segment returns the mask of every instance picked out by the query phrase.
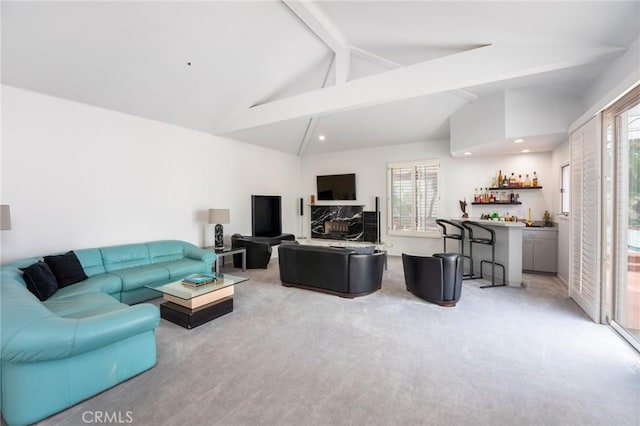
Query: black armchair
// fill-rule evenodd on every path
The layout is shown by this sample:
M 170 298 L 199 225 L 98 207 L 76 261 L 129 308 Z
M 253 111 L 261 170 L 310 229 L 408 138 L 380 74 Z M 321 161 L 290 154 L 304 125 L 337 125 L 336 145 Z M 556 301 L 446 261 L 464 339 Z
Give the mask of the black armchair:
M 434 254 L 433 257 L 408 255 L 403 253 L 402 256 L 406 289 L 418 297 L 441 306 L 452 307 L 460 300 L 463 275 L 463 256 L 456 253 L 444 253 Z
M 250 269 L 266 269 L 270 260 L 272 252 L 272 248 L 268 241 L 261 241 L 252 237 L 244 237 L 239 234 L 233 234 L 231 238 L 232 244 L 232 248 L 246 248 L 246 267 Z M 234 257 L 234 267 L 238 268 L 242 266 L 242 261 L 241 254 L 236 254 Z

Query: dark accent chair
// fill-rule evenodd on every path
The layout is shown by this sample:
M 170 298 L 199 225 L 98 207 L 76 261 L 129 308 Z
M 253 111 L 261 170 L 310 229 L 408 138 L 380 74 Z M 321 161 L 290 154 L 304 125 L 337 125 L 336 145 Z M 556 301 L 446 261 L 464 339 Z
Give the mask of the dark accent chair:
M 456 253 L 439 253 L 432 256 L 415 256 L 402 253 L 406 289 L 418 297 L 436 304 L 447 307 L 453 307 L 460 300 L 463 275 L 463 256 Z
M 243 236 L 239 234 L 233 234 L 231 238 L 232 244 L 232 248 L 246 248 L 246 267 L 249 269 L 266 269 L 270 260 L 272 252 L 272 246 L 281 244 L 283 241 L 292 242 L 296 240 L 293 234 L 282 234 L 278 236 L 270 237 L 265 237 Z M 242 265 L 242 255 L 237 253 L 234 257 L 234 267 L 239 269 Z

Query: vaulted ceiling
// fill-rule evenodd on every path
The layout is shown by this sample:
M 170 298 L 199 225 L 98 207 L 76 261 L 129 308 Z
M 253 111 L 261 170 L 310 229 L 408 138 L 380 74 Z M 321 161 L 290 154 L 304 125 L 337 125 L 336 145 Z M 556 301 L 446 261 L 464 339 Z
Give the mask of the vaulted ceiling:
M 448 138 L 450 115 L 469 102 L 510 88 L 559 93 L 579 98 L 584 89 L 640 36 L 640 2 L 589 1 L 545 2 L 426 1 L 422 2 L 380 1 L 299 2 L 289 1 L 198 2 L 2 2 L 2 80 L 4 84 L 195 129 L 299 155 Z

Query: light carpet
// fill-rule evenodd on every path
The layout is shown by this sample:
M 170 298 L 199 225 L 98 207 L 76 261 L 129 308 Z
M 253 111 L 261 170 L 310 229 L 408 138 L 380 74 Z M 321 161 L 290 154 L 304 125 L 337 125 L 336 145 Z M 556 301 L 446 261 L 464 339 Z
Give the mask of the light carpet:
M 280 285 L 276 258 L 271 261 L 268 270 L 226 271 L 247 277 L 251 280 L 236 287 L 234 312 L 190 331 L 163 320 L 157 330 L 158 366 L 44 421 L 41 425 L 78 425 L 97 412 L 128 414 L 136 425 L 640 425 L 640 357 L 607 326 L 592 323 L 574 302 L 568 298 L 566 289 L 556 278 L 525 274 L 526 288 L 479 289 L 482 281 L 464 281 L 461 300 L 456 308 L 445 308 L 420 300 L 405 290 L 400 257 L 390 257 L 381 292 L 352 300 Z

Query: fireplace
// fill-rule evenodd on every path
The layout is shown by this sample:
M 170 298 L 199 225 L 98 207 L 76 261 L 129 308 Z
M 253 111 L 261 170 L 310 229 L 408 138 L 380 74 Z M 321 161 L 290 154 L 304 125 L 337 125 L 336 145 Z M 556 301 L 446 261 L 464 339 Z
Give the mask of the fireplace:
M 329 239 L 353 241 L 362 241 L 363 233 L 363 206 L 345 206 L 341 205 L 327 206 L 319 206 L 315 205 L 311 207 L 311 238 Z
M 330 221 L 325 221 L 324 226 L 326 234 L 337 233 L 342 233 L 346 234 L 349 230 L 349 223 L 345 221 L 328 220 Z

